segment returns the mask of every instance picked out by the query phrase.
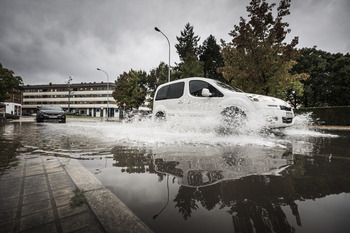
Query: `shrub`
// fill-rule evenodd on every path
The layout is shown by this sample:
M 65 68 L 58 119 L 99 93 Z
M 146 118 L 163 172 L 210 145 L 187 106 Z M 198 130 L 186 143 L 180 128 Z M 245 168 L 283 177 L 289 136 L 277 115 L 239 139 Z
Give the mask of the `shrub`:
M 10 114 L 5 113 L 7 114 L 5 115 L 6 119 L 19 119 L 19 116 L 14 115 Z
M 311 112 L 313 120 L 318 123 L 324 125 L 332 125 L 345 126 L 349 126 L 350 124 L 350 106 L 336 106 L 332 107 L 322 107 L 306 108 L 296 109 L 295 112 L 297 114 L 302 114 Z

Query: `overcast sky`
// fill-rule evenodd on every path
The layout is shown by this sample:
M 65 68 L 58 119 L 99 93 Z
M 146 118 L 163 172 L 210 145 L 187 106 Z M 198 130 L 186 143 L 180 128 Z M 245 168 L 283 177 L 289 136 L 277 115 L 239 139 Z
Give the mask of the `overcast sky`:
M 194 33 L 201 37 L 200 45 L 210 34 L 215 36 L 220 45 L 220 38 L 230 42 L 230 38 L 228 34 L 239 21 L 240 16 L 247 18 L 246 7 L 250 0 L 69 0 L 0 0 L 0 62 L 6 68 L 14 70 L 16 75 L 22 76 L 25 84 L 65 83 L 69 76 L 73 76 L 73 83 L 106 81 L 106 74 L 95 69 L 99 67 L 109 74 L 110 81 L 114 81 L 120 74 L 131 69 L 148 71 L 158 66 L 161 61 L 168 62 L 168 45 L 164 36 L 154 30 L 155 25 L 169 38 L 171 45 L 171 65 L 179 61 L 178 55 L 174 46 L 177 42 L 176 38 L 184 28 L 187 22 L 194 26 Z M 350 53 L 350 0 L 292 0 L 291 13 L 286 20 L 290 25 L 291 32 L 287 42 L 294 36 L 299 36 L 299 48 L 316 46 L 320 49 L 334 53 Z M 277 3 L 280 1 L 268 0 Z

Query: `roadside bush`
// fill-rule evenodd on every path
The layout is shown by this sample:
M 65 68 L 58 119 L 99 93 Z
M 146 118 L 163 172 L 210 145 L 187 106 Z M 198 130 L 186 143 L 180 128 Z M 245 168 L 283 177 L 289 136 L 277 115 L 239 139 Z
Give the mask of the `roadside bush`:
M 349 126 L 350 124 L 350 106 L 335 106 L 333 107 L 323 107 L 307 108 L 303 108 L 294 110 L 295 114 L 299 114 L 310 113 L 311 111 L 313 120 L 319 124 L 324 125 L 332 125 L 345 126 Z
M 14 115 L 10 114 L 5 113 L 7 114 L 5 114 L 6 119 L 15 119 L 13 120 L 19 119 L 19 116 Z

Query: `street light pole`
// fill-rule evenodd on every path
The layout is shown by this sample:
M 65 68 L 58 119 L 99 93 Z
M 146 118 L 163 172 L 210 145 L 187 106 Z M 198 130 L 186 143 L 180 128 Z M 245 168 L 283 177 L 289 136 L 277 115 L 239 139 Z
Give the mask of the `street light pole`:
M 169 56 L 168 67 L 169 65 L 168 70 L 168 82 L 170 82 L 170 43 L 168 38 L 161 30 L 156 27 L 154 29 L 158 32 L 160 32 L 167 40 L 169 47 Z
M 68 85 L 68 114 L 70 114 L 70 104 L 71 90 L 72 90 L 70 84 L 71 86 L 72 77 L 70 76 L 67 83 Z
M 109 77 L 107 72 L 99 68 L 96 69 L 99 71 L 101 71 L 105 73 L 107 77 L 107 121 L 109 118 Z

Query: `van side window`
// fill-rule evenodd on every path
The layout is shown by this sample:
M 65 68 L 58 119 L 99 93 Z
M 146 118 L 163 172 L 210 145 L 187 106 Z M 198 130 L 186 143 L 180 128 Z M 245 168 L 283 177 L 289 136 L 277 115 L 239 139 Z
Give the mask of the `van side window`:
M 176 83 L 169 85 L 165 86 L 159 89 L 157 93 L 156 100 L 173 99 L 179 98 L 183 95 L 184 91 L 184 82 L 178 82 L 180 83 Z
M 172 99 L 179 98 L 183 95 L 184 91 L 184 82 L 180 82 L 178 83 L 174 83 L 176 84 L 169 85 L 169 91 L 168 89 L 167 99 Z
M 160 88 L 157 93 L 156 100 L 162 100 L 167 98 L 167 91 L 168 93 L 169 86 L 165 86 L 161 88 Z
M 203 88 L 207 88 L 212 93 L 212 97 L 223 97 L 223 94 L 210 84 L 204 81 L 196 80 L 192 80 L 194 81 L 190 81 L 189 86 L 189 90 L 191 95 L 194 96 L 199 97 L 203 97 L 201 94 Z

